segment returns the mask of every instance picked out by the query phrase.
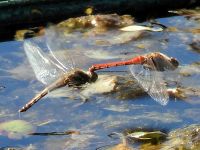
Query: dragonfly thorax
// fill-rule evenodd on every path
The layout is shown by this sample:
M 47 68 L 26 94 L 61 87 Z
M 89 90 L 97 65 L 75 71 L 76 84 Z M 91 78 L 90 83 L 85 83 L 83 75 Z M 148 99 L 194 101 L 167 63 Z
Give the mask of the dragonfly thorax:
M 155 52 L 157 53 L 152 53 L 148 55 L 147 54 L 146 60 L 143 65 L 145 66 L 143 67 L 149 68 L 151 70 L 162 71 L 171 70 L 175 70 L 178 66 L 179 65 L 178 61 L 174 58 L 171 57 L 171 58 L 161 53 Z
M 77 69 L 75 70 L 69 74 L 67 75 L 66 76 L 65 82 L 66 82 L 68 86 L 80 86 L 84 84 L 94 82 L 96 81 L 98 77 L 96 73 L 90 74 L 87 73 L 81 70 Z

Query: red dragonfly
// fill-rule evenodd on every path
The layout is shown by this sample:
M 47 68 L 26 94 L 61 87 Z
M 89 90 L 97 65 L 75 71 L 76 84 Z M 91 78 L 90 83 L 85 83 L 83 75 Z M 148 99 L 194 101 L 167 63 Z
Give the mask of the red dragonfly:
M 138 81 L 147 93 L 155 100 L 159 102 L 163 105 L 166 105 L 169 97 L 165 86 L 161 76 L 161 72 L 167 70 L 174 70 L 178 66 L 178 62 L 175 58 L 171 58 L 161 53 L 153 53 L 141 55 L 129 60 L 109 63 L 103 64 L 97 64 L 90 67 L 88 72 L 84 72 L 76 67 L 74 62 L 75 58 L 72 58 L 72 55 L 76 57 L 76 63 L 77 59 L 81 59 L 84 54 L 80 52 L 76 53 L 76 51 L 70 52 L 70 50 L 75 48 L 68 45 L 74 45 L 77 48 L 77 42 L 83 42 L 81 38 L 77 40 L 77 37 L 69 36 L 67 41 L 65 37 L 56 34 L 63 34 L 62 30 L 58 31 L 55 31 L 49 28 L 46 32 L 47 54 L 35 43 L 30 41 L 24 41 L 24 47 L 26 54 L 35 74 L 37 79 L 43 83 L 43 84 L 48 85 L 45 89 L 40 92 L 23 107 L 18 111 L 24 112 L 37 102 L 43 97 L 50 92 L 61 87 L 67 86 L 71 86 L 75 87 L 80 86 L 86 83 L 96 82 L 97 76 L 95 71 L 106 68 L 126 65 L 130 65 L 130 69 L 132 74 Z M 60 54 L 58 50 L 63 50 L 67 48 L 62 46 L 61 41 L 67 43 L 68 47 L 65 54 Z M 70 44 L 67 42 L 71 42 Z
M 113 67 L 119 66 L 130 65 L 130 70 L 135 79 L 137 80 L 142 87 L 154 100 L 158 102 L 162 105 L 166 105 L 168 103 L 169 97 L 167 89 L 163 80 L 161 72 L 170 70 L 174 70 L 178 67 L 179 63 L 176 59 L 172 57 L 168 57 L 168 56 L 158 52 L 154 52 L 154 53 L 145 54 L 140 56 L 135 57 L 129 60 L 114 62 L 102 64 L 96 64 L 89 68 L 89 71 L 92 73 L 97 70 Z
M 19 112 L 23 112 L 30 108 L 33 105 L 50 92 L 62 87 L 67 86 L 78 87 L 86 83 L 90 83 L 95 81 L 98 77 L 96 73 L 94 72 L 93 71 L 91 75 L 89 72 L 85 72 L 81 70 L 76 68 L 73 60 L 70 54 L 64 55 L 59 53 L 58 45 L 54 44 L 54 43 L 56 39 L 56 31 L 55 33 L 52 29 L 46 31 L 48 53 L 46 53 L 40 48 L 36 42 L 30 41 L 28 40 L 24 42 L 24 49 L 27 56 L 30 64 L 33 69 L 34 72 L 37 79 L 44 84 L 48 86 L 42 90 L 23 107 L 19 110 Z

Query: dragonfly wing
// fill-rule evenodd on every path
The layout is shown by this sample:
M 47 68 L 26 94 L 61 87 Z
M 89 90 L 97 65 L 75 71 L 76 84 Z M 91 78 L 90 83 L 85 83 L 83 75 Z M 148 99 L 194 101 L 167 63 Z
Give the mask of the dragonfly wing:
M 168 95 L 166 86 L 165 86 L 163 81 L 162 78 L 161 72 L 155 71 L 153 71 L 148 68 L 144 68 L 144 66 L 140 65 L 131 65 L 130 68 L 131 72 L 134 77 L 148 94 L 156 101 L 160 103 L 162 105 L 166 105 L 169 99 L 169 95 Z
M 108 42 L 107 39 L 112 39 L 110 35 L 99 35 L 87 34 L 83 32 L 83 33 L 79 31 L 74 31 L 68 32 L 68 28 L 60 28 L 53 26 L 44 31 L 46 32 L 46 37 L 45 35 L 47 46 L 49 50 L 49 51 L 53 57 L 60 65 L 61 66 L 63 66 L 66 71 L 71 70 L 75 68 L 88 69 L 93 63 L 97 63 L 102 61 L 100 57 L 104 57 L 101 55 L 106 55 L 104 51 L 105 51 L 106 48 L 107 56 L 109 53 L 109 49 L 111 49 L 110 45 L 108 46 L 103 45 Z M 95 55 L 95 58 L 92 55 Z M 95 59 L 100 58 L 99 60 Z
M 75 68 L 75 64 L 73 56 L 74 51 L 72 47 L 71 49 L 71 45 L 70 40 L 66 40 L 68 39 L 64 36 L 64 32 L 62 29 L 54 27 L 49 27 L 45 32 L 46 43 L 50 54 L 51 54 L 54 60 L 60 66 L 65 70 L 65 72 L 72 70 Z M 70 35 L 70 39 L 72 38 Z
M 152 83 L 150 75 L 150 73 L 151 72 L 147 71 L 144 70 L 142 65 L 132 65 L 128 68 L 130 68 L 131 73 L 138 82 L 143 88 L 146 92 L 149 91 L 150 88 Z
M 152 82 L 153 82 L 149 91 L 148 92 L 148 93 L 151 97 L 162 105 L 166 105 L 167 104 L 169 100 L 169 96 L 167 91 L 167 87 L 166 87 L 162 77 L 162 73 L 157 71 L 151 71 L 151 76 Z
M 33 69 L 33 70 L 35 74 L 36 78 L 44 84 L 49 84 L 56 80 L 62 72 L 63 73 L 61 69 L 57 67 L 55 63 L 54 64 L 48 56 L 47 55 L 49 54 L 45 54 L 39 46 L 35 43 L 27 40 L 27 41 L 24 42 L 24 49 L 27 56 L 30 64 Z

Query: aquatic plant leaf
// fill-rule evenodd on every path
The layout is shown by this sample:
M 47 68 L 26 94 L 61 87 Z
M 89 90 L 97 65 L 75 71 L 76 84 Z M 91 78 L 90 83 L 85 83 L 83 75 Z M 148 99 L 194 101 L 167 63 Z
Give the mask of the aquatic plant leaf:
M 159 32 L 164 30 L 161 28 L 154 28 L 146 26 L 132 25 L 131 26 L 127 26 L 127 27 L 120 28 L 120 30 L 125 31 L 152 31 Z
M 158 139 L 162 137 L 166 137 L 167 135 L 164 133 L 160 131 L 146 132 L 140 131 L 138 132 L 134 132 L 130 134 L 127 135 L 127 137 L 138 139 L 143 140 L 145 140 Z
M 23 120 L 14 120 L 10 121 L 4 122 L 0 124 L 0 134 L 8 136 L 10 138 L 18 139 L 25 135 L 26 135 L 34 131 L 34 128 L 30 123 Z

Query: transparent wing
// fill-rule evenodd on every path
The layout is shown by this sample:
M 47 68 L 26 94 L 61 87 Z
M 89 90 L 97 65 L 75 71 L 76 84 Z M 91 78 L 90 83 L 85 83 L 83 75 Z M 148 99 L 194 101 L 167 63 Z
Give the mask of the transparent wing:
M 35 43 L 31 41 L 25 41 L 24 44 L 24 49 L 33 70 L 35 74 L 36 78 L 44 84 L 49 84 L 56 80 L 63 72 L 61 68 L 58 64 L 57 66 L 48 56 L 48 54 L 45 54 L 39 46 Z
M 95 63 L 99 63 L 106 59 L 115 59 L 123 56 L 125 55 L 120 54 L 121 50 L 127 48 L 120 48 L 123 47 L 118 45 L 118 46 L 112 44 L 120 44 L 122 39 L 129 40 L 133 39 L 128 37 L 133 34 L 129 32 L 123 32 L 123 36 L 122 34 L 119 38 L 119 34 L 122 32 L 117 30 L 108 31 L 105 33 L 100 34 L 96 34 L 92 32 L 81 32 L 77 30 L 67 31 L 70 29 L 66 28 L 61 28 L 54 26 L 48 28 L 45 32 L 47 32 L 45 36 L 47 45 L 49 52 L 59 64 L 65 68 L 65 70 L 70 70 L 75 68 L 88 69 L 91 65 Z M 132 48 L 130 51 L 132 52 Z
M 136 79 L 143 88 L 154 100 L 158 102 L 162 105 L 166 105 L 168 103 L 169 97 L 168 92 L 167 94 L 167 89 L 162 78 L 162 72 L 159 72 L 148 68 L 144 68 L 144 66 L 142 65 L 131 65 L 130 68 L 130 70 L 135 79 Z M 153 66 L 153 63 L 152 64 Z
M 65 38 L 64 30 L 61 29 L 63 28 L 49 27 L 45 32 L 46 43 L 48 48 L 49 52 L 52 56 L 58 65 L 59 64 L 65 71 L 69 71 L 72 70 L 76 67 L 75 64 L 74 59 L 75 61 L 74 54 L 76 51 L 72 48 L 73 44 L 71 41 L 75 42 L 71 33 L 68 40 L 66 36 Z M 76 38 L 78 39 L 77 36 Z
M 81 32 L 77 31 L 68 31 L 68 28 L 59 28 L 55 26 L 53 26 L 44 31 L 46 32 L 45 39 L 46 37 L 46 42 L 49 52 L 53 57 L 59 65 L 60 64 L 65 70 L 66 71 L 73 70 L 74 68 L 87 69 L 93 64 L 94 60 L 95 59 L 90 58 L 91 54 L 91 50 L 93 52 L 95 51 L 102 50 L 102 47 L 98 47 L 94 44 L 93 40 L 94 42 L 95 37 L 87 35 Z M 90 54 L 85 54 L 88 50 Z

